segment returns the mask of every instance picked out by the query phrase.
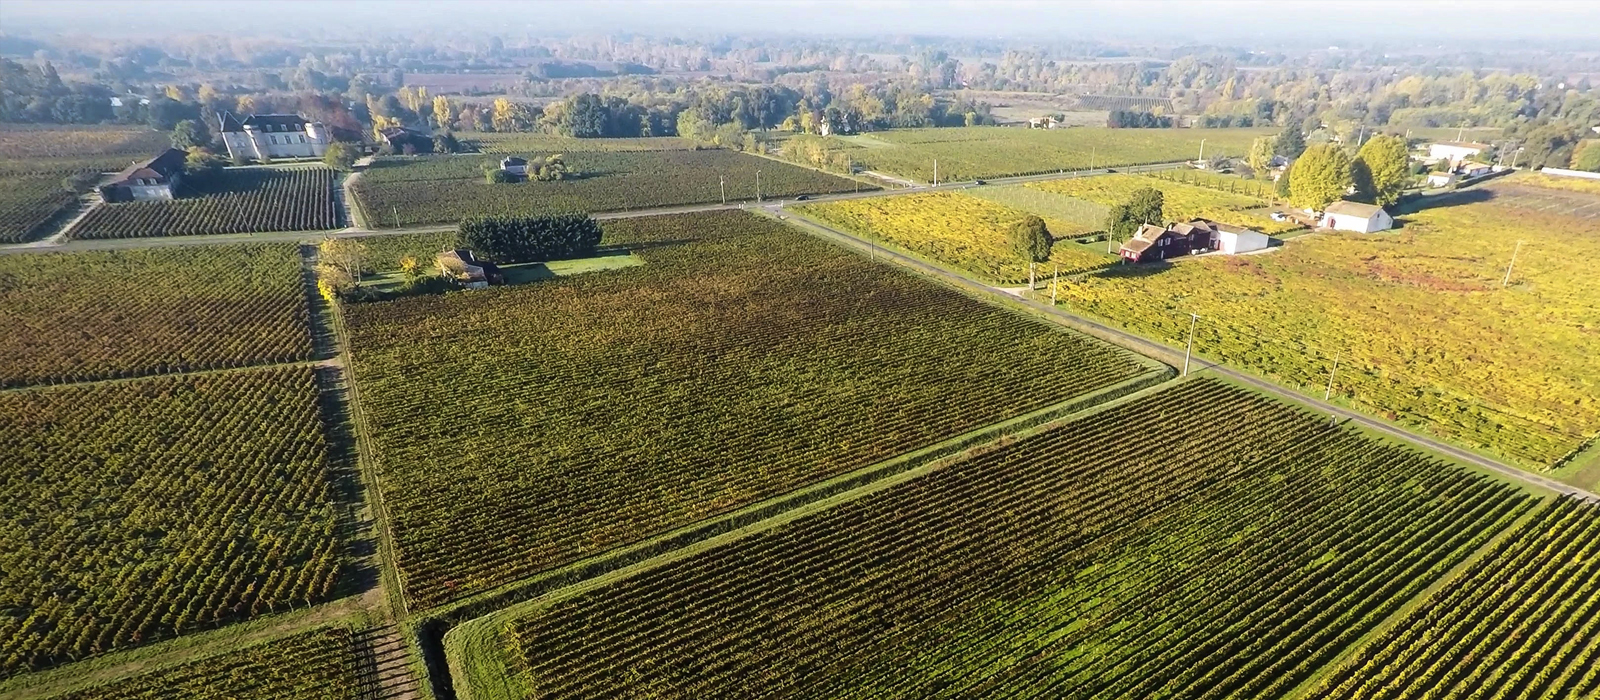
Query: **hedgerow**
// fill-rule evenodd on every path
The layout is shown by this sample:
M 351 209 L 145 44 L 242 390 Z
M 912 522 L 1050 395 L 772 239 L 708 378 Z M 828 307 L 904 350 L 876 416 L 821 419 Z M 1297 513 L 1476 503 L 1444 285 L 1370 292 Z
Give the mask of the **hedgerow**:
M 598 222 L 583 214 L 511 217 L 474 217 L 460 222 L 457 239 L 460 244 L 498 263 L 514 263 L 576 257 L 591 254 L 602 238 L 602 231 Z
M 740 540 L 554 601 L 506 625 L 503 642 L 531 697 L 840 698 L 891 697 L 1280 698 L 1442 575 L 1529 504 L 1515 489 L 1213 381 L 1196 381 L 1111 409 Z
M 300 259 L 295 246 L 256 244 L 96 252 L 0 255 L 0 347 L 0 387 L 63 383 L 304 360 L 311 354 L 309 320 Z
M 646 265 L 525 285 L 356 305 L 347 308 L 356 379 L 369 423 L 406 595 L 418 607 L 432 606 L 907 451 L 951 435 L 1125 380 L 1146 370 L 1127 355 L 1089 339 L 994 307 L 750 214 L 725 212 L 605 222 L 607 241 L 634 247 Z
M 320 417 L 316 378 L 308 367 L 243 371 L 0 393 L 0 526 L 0 676 L 46 667 L 326 599 L 337 586 L 342 567 L 329 488 L 327 449 Z

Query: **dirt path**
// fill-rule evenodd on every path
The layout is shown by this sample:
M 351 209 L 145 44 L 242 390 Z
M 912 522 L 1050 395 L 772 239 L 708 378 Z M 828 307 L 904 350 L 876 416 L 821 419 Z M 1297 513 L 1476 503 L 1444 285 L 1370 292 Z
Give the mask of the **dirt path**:
M 383 626 L 371 628 L 358 633 L 356 640 L 358 659 L 358 671 L 361 681 L 361 700 L 416 700 L 421 698 L 420 685 L 411 671 L 403 636 L 397 625 L 390 623 Z

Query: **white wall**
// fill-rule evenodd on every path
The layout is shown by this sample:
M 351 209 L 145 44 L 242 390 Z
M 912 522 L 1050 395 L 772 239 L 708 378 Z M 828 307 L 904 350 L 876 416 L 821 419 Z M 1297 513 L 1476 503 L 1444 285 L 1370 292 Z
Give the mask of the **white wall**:
M 1330 228 L 1365 233 L 1370 233 L 1391 228 L 1393 223 L 1392 218 L 1385 212 L 1381 211 L 1369 218 L 1344 214 L 1329 213 L 1325 216 L 1324 225 Z
M 1256 232 L 1235 233 L 1224 231 L 1218 231 L 1218 238 L 1221 252 L 1231 255 L 1259 250 L 1268 247 L 1269 239 L 1266 235 Z
M 1549 175 L 1600 180 L 1600 173 L 1562 169 L 1548 168 L 1543 168 L 1539 172 Z

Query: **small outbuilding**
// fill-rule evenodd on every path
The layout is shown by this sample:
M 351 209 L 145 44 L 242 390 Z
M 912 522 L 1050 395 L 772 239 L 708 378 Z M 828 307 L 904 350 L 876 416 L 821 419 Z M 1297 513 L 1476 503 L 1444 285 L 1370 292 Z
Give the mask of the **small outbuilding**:
M 435 260 L 441 272 L 469 289 L 479 289 L 503 283 L 503 275 L 499 267 L 490 262 L 477 259 L 470 249 L 454 249 L 439 254 Z
M 1428 149 L 1428 161 L 1435 162 L 1442 160 L 1448 161 L 1453 165 L 1490 149 L 1490 145 L 1474 142 L 1441 142 L 1429 144 Z
M 1265 234 L 1249 229 L 1213 222 L 1208 222 L 1214 231 L 1213 242 L 1213 249 L 1227 255 L 1232 255 L 1251 252 L 1268 248 L 1270 244 L 1270 238 Z
M 520 179 L 527 177 L 529 168 L 527 159 L 516 156 L 506 156 L 500 163 L 500 169 L 508 174 L 516 177 Z
M 181 183 L 187 156 L 186 152 L 170 147 L 155 157 L 134 163 L 115 175 L 112 180 L 97 189 L 107 203 L 159 200 L 169 200 L 174 198 L 176 187 Z
M 1338 201 L 1327 206 L 1323 213 L 1321 225 L 1327 228 L 1365 233 L 1370 233 L 1390 229 L 1393 225 L 1393 218 L 1380 206 L 1347 201 Z
M 1457 178 L 1456 173 L 1448 172 L 1432 172 L 1427 175 L 1426 181 L 1428 186 L 1432 188 L 1437 188 L 1448 187 L 1456 182 Z

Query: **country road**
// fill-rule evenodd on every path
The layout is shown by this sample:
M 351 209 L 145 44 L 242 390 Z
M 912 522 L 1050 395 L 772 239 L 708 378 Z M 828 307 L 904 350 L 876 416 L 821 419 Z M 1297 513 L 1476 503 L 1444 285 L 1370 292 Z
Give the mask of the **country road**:
M 358 173 L 346 179 L 339 192 L 340 204 L 352 227 L 334 230 L 265 232 L 261 233 L 183 236 L 90 240 L 52 240 L 0 246 L 0 254 L 104 250 L 246 242 L 313 242 L 329 236 L 343 238 L 447 231 L 455 228 L 454 224 L 445 224 L 383 229 L 357 228 L 360 218 L 359 207 L 354 205 L 350 185 Z M 602 212 L 593 215 L 600 220 L 760 207 L 768 202 L 743 201 L 739 202 L 702 204 Z M 821 202 L 896 196 L 919 193 L 962 190 L 976 186 L 974 182 L 953 182 L 939 185 L 810 196 L 807 201 Z M 1016 184 L 1106 174 L 1111 169 L 1072 171 L 986 180 L 987 185 Z M 1117 172 L 1145 172 L 1182 167 L 1182 161 L 1113 169 Z

